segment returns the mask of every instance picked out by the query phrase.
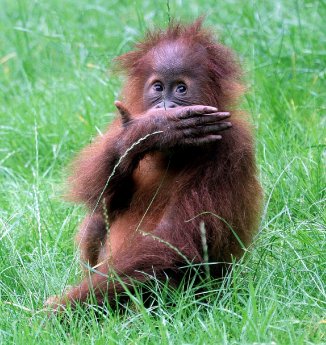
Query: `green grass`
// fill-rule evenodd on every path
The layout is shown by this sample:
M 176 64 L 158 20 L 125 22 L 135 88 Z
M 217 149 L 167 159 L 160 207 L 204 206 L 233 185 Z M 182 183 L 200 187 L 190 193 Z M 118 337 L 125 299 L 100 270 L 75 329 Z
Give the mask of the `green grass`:
M 228 1 L 173 1 L 169 3 L 170 15 L 189 21 L 201 14 L 207 14 L 206 24 L 217 32 L 222 42 L 234 48 L 244 63 L 249 90 L 240 106 L 251 114 L 256 127 L 258 163 L 265 192 L 265 209 L 259 235 L 242 262 L 234 267 L 232 280 L 226 279 L 221 285 L 209 284 L 206 302 L 195 298 L 195 289 L 173 294 L 175 305 L 167 304 L 164 290 L 158 294 L 159 305 L 151 312 L 138 303 L 120 315 L 112 313 L 98 321 L 90 312 L 69 313 L 67 324 L 48 318 L 42 310 L 43 301 L 50 295 L 60 292 L 66 281 L 70 284 L 79 280 L 81 274 L 73 243 L 74 232 L 84 213 L 83 209 L 61 201 L 66 166 L 78 150 L 87 144 L 99 131 L 103 131 L 114 115 L 113 101 L 118 97 L 122 80 L 111 72 L 112 58 L 130 49 L 147 27 L 166 26 L 169 16 L 167 1 L 90 1 L 82 0 L 58 1 L 0 0 L 0 283 L 0 344 L 66 343 L 83 344 L 259 344 L 326 344 L 326 280 L 325 181 L 324 160 L 325 156 L 326 40 L 326 0 Z

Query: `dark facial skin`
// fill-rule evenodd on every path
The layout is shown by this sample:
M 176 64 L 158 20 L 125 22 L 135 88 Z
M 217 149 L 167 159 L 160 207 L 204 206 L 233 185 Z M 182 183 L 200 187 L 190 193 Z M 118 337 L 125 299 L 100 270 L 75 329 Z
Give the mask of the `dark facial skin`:
M 155 108 L 174 108 L 180 106 L 187 106 L 196 104 L 200 104 L 199 101 L 202 97 L 200 97 L 200 82 L 198 76 L 194 75 L 193 68 L 189 63 L 190 59 L 187 55 L 188 50 L 183 49 L 183 45 L 168 43 L 156 48 L 151 54 L 153 63 L 152 72 L 144 86 L 144 92 L 143 101 L 146 109 Z
M 185 106 L 193 104 L 194 94 L 193 84 L 190 79 L 183 76 L 176 76 L 170 73 L 162 74 L 158 74 L 154 73 L 150 78 L 146 84 L 144 90 L 144 104 L 147 109 L 152 108 L 174 108 L 178 106 Z

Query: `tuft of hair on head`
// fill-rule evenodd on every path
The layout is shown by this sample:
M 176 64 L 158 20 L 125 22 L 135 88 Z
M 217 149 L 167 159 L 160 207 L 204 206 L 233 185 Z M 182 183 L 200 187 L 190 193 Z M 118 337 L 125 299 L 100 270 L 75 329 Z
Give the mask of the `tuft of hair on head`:
M 143 39 L 135 44 L 134 50 L 126 53 L 116 58 L 117 67 L 123 71 L 126 71 L 128 74 L 133 72 L 141 62 L 145 55 L 161 42 L 168 41 L 174 41 L 180 39 L 185 39 L 189 40 L 191 37 L 193 41 L 197 37 L 203 34 L 203 30 L 202 26 L 204 18 L 200 17 L 194 22 L 190 24 L 183 24 L 173 18 L 166 29 L 160 29 L 148 30 L 145 35 Z

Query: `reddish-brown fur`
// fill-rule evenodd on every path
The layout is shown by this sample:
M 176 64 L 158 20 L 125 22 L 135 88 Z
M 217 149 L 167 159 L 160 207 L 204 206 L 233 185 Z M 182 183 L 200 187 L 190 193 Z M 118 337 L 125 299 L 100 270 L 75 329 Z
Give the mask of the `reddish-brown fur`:
M 199 224 L 204 221 L 210 262 L 227 262 L 241 255 L 242 249 L 230 226 L 245 246 L 250 242 L 257 226 L 261 201 L 261 189 L 256 177 L 253 141 L 250 127 L 245 117 L 231 110 L 243 89 L 239 81 L 240 77 L 239 68 L 230 50 L 216 42 L 210 32 L 202 28 L 200 20 L 191 25 L 172 24 L 167 30 L 152 33 L 132 51 L 118 58 L 119 65 L 127 72 L 127 81 L 122 95 L 125 107 L 130 110 L 133 120 L 130 125 L 125 125 L 119 116 L 106 133 L 83 151 L 75 163 L 71 183 L 71 197 L 76 201 L 86 204 L 90 213 L 83 223 L 77 239 L 82 259 L 101 273 L 94 273 L 60 299 L 51 300 L 50 304 L 56 305 L 86 301 L 92 290 L 100 304 L 106 295 L 110 303 L 114 303 L 116 296 L 125 289 L 119 282 L 108 277 L 112 268 L 119 275 L 120 279 L 128 284 L 131 279 L 145 283 L 153 273 L 157 279 L 169 279 L 170 284 L 177 285 L 185 272 L 179 268 L 190 263 L 200 264 L 204 262 L 203 246 Z M 141 122 L 147 115 L 142 93 L 154 60 L 160 58 L 160 48 L 170 46 L 190 56 L 185 58 L 190 69 L 194 69 L 198 75 L 196 80 L 199 96 L 191 102 L 216 107 L 221 111 L 231 111 L 232 127 L 224 132 L 221 140 L 199 145 L 180 145 L 174 137 L 174 132 L 157 127 L 155 121 Z M 216 269 L 211 270 L 212 275 L 220 275 L 220 266 L 216 264 Z M 119 161 L 129 147 L 128 153 Z

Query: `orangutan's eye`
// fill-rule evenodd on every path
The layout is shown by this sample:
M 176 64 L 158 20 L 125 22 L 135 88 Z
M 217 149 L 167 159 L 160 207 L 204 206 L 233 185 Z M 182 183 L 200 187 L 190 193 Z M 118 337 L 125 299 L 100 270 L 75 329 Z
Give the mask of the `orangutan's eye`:
M 154 91 L 158 92 L 162 92 L 164 88 L 162 83 L 160 82 L 155 82 L 153 85 L 153 87 Z
M 185 94 L 187 90 L 187 86 L 185 84 L 181 83 L 177 85 L 176 89 L 176 93 L 181 94 Z

